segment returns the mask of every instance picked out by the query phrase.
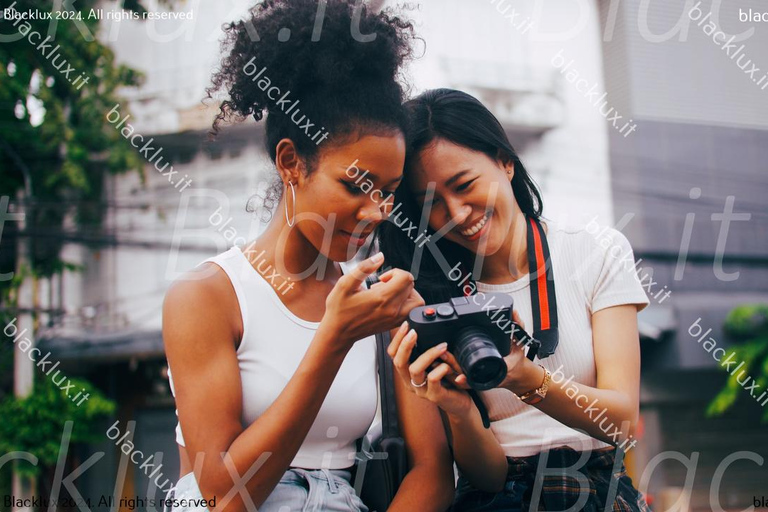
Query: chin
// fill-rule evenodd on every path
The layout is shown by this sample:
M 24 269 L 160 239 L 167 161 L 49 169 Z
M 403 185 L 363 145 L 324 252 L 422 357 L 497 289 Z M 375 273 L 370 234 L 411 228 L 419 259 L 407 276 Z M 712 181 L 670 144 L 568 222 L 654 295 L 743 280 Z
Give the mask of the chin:
M 480 240 L 472 242 L 460 237 L 450 240 L 469 250 L 476 255 L 484 257 L 495 254 L 501 247 L 503 240 L 491 233 L 487 242 L 481 242 Z
M 346 262 L 354 258 L 364 247 L 357 247 L 353 245 L 347 245 L 343 243 L 333 244 L 326 258 L 335 262 Z
M 501 246 L 488 244 L 481 253 L 481 251 L 472 251 L 478 256 L 487 257 L 497 253 Z
M 328 260 L 339 263 L 340 262 L 345 262 L 349 260 L 354 254 L 353 252 L 351 257 L 347 257 L 347 249 L 340 246 L 339 248 L 333 247 L 326 256 Z

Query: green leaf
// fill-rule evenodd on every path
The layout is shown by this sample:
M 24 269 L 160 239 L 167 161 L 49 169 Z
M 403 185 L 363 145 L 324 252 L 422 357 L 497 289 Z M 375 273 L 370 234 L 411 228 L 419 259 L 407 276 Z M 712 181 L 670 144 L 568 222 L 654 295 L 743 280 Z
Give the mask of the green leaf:
M 752 304 L 738 306 L 731 311 L 726 319 L 724 326 L 724 331 L 730 336 L 737 339 L 759 336 L 764 336 L 768 335 L 768 304 Z
M 115 403 L 105 398 L 101 392 L 86 380 L 74 378 L 68 380 L 75 385 L 69 396 L 46 377 L 40 377 L 32 394 L 24 398 L 8 397 L 0 403 L 0 445 L 0 454 L 15 451 L 29 452 L 39 458 L 38 467 L 27 464 L 19 465 L 19 471 L 32 476 L 39 474 L 43 468 L 54 466 L 57 461 L 65 422 L 73 421 L 71 443 L 99 441 L 100 437 L 97 427 L 103 418 L 111 417 L 116 408 Z M 86 399 L 86 394 L 91 395 Z
M 768 319 L 768 305 L 761 304 L 742 305 L 735 308 L 728 314 L 724 327 L 725 332 L 732 338 L 742 340 L 741 344 L 728 350 L 724 358 L 728 357 L 733 353 L 733 359 L 745 363 L 736 375 L 729 375 L 724 387 L 713 399 L 708 405 L 706 411 L 706 416 L 716 416 L 724 414 L 730 408 L 741 398 L 757 402 L 754 397 L 741 386 L 737 379 L 743 373 L 747 374 L 759 384 L 761 390 L 765 390 L 768 385 Z M 768 413 L 763 413 L 762 421 L 768 421 Z

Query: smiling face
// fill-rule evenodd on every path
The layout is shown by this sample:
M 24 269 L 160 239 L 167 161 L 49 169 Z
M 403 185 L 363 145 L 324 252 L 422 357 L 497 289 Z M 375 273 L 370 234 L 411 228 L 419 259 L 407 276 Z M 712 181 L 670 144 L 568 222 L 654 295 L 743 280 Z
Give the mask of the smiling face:
M 514 174 L 514 166 L 493 159 L 482 153 L 452 143 L 440 138 L 423 150 L 415 160 L 407 179 L 419 205 L 429 214 L 429 223 L 431 228 L 438 231 L 451 222 L 454 226 L 443 236 L 479 255 L 490 255 L 496 253 L 510 236 L 517 212 L 519 212 L 510 183 Z M 434 187 L 434 195 L 431 199 L 428 189 Z
M 402 134 L 398 133 L 390 136 L 367 135 L 347 144 L 332 147 L 320 154 L 314 170 L 309 176 L 301 178 L 296 189 L 296 229 L 320 252 L 333 261 L 349 261 L 369 237 L 375 227 L 385 219 L 387 204 L 385 200 L 397 187 L 402 179 L 405 156 L 405 142 Z M 293 204 L 292 198 L 286 198 L 290 212 Z

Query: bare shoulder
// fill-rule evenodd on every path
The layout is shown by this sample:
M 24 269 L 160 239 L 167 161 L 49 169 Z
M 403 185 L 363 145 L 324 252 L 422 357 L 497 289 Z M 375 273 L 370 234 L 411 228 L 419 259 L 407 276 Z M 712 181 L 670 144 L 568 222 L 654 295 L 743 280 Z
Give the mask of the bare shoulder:
M 173 343 L 178 338 L 189 340 L 192 334 L 206 332 L 208 340 L 214 337 L 239 340 L 242 334 L 242 322 L 238 300 L 229 278 L 222 268 L 215 264 L 208 262 L 184 274 L 173 282 L 166 294 L 163 306 L 163 321 L 164 341 Z

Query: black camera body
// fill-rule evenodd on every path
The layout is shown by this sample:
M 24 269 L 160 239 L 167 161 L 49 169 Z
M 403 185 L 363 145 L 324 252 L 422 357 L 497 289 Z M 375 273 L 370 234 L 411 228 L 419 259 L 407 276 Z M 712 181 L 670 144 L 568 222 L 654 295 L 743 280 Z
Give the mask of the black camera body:
M 448 350 L 455 356 L 467 378 L 469 386 L 477 390 L 486 390 L 494 388 L 504 380 L 507 372 L 507 367 L 503 357 L 509 354 L 511 341 L 510 331 L 499 326 L 512 326 L 512 333 L 521 328 L 512 321 L 513 298 L 507 293 L 480 293 L 472 296 L 453 298 L 448 302 L 414 308 L 409 314 L 408 320 L 410 327 L 416 331 L 418 338 L 411 356 L 411 362 L 432 347 L 443 342 L 448 342 Z

